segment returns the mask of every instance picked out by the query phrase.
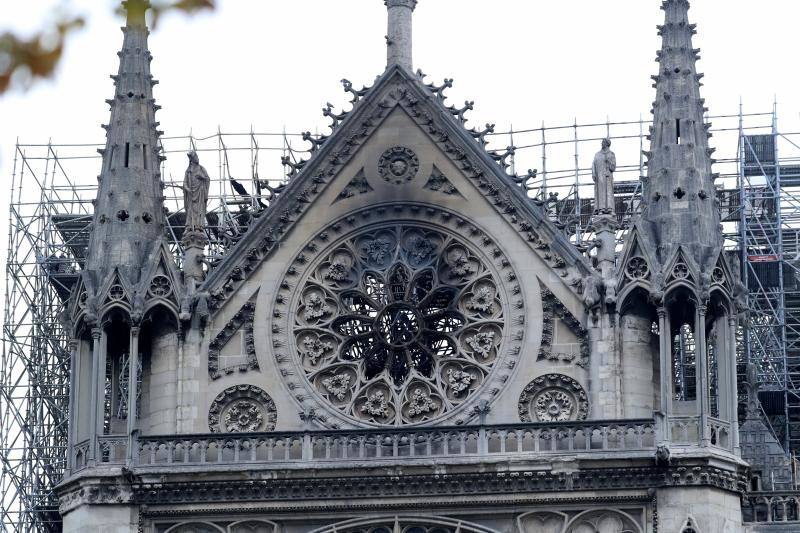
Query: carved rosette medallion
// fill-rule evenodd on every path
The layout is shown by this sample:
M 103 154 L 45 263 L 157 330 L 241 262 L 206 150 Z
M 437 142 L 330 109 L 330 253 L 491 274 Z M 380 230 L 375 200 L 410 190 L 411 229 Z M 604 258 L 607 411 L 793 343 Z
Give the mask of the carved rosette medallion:
M 419 161 L 417 156 L 411 149 L 399 146 L 390 148 L 383 153 L 379 159 L 378 168 L 379 173 L 384 180 L 394 184 L 401 184 L 411 181 L 416 175 L 419 169 Z
M 520 419 L 524 422 L 551 422 L 575 420 L 583 420 L 587 418 L 589 413 L 589 403 L 587 394 L 581 385 L 574 379 L 561 374 L 546 374 L 531 381 L 523 390 L 519 398 L 518 407 Z
M 253 385 L 236 385 L 226 389 L 215 398 L 209 410 L 209 427 L 212 432 L 228 433 L 272 431 L 276 426 L 277 413 L 275 404 L 271 397 L 263 390 Z
M 282 375 L 305 409 L 313 409 L 318 420 L 333 428 L 348 425 L 409 425 L 447 418 L 461 424 L 474 415 L 471 408 L 480 398 L 489 402 L 509 376 L 518 359 L 523 333 L 521 329 L 511 334 L 512 310 L 514 324 L 522 325 L 524 308 L 513 271 L 505 257 L 494 260 L 482 254 L 480 241 L 489 240 L 474 228 L 478 243 L 441 224 L 431 224 L 418 208 L 411 212 L 418 220 L 398 218 L 395 210 L 383 210 L 360 228 L 356 222 L 369 217 L 349 217 L 351 225 L 345 233 L 340 223 L 332 226 L 341 236 L 332 240 L 328 231 L 315 238 L 324 244 L 314 261 L 295 261 L 281 286 L 273 312 L 272 347 L 286 346 L 288 353 L 276 353 Z

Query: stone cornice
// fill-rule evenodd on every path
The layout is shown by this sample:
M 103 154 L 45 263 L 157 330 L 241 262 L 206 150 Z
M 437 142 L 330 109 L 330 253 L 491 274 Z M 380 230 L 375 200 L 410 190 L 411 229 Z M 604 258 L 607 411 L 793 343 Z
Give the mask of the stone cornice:
M 353 500 L 389 498 L 424 498 L 445 496 L 484 495 L 595 491 L 641 490 L 675 486 L 705 486 L 740 493 L 746 489 L 746 478 L 743 472 L 735 472 L 704 465 L 688 467 L 646 467 L 587 469 L 574 472 L 525 471 L 448 474 L 357 476 L 318 477 L 314 476 L 292 479 L 284 479 L 154 482 L 135 483 L 132 487 L 136 503 L 149 505 L 191 503 L 270 502 L 291 502 L 329 500 Z

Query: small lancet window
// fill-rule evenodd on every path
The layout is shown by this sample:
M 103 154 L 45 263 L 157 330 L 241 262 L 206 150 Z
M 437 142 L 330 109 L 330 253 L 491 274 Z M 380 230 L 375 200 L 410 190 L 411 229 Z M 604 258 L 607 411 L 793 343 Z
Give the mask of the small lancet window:
M 676 143 L 680 145 L 682 142 L 680 124 L 680 119 L 676 119 Z
M 125 146 L 124 167 L 127 168 L 129 167 L 130 147 L 130 143 L 125 142 Z
M 143 168 L 147 168 L 147 145 L 143 143 L 142 148 L 142 166 Z

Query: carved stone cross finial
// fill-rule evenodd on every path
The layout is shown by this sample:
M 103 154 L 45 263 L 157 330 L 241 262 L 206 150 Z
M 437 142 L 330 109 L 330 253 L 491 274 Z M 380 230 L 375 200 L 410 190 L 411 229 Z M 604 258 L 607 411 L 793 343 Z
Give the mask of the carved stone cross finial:
M 418 0 L 383 0 L 388 10 L 387 55 L 387 67 L 397 64 L 411 71 L 412 67 L 412 15 Z

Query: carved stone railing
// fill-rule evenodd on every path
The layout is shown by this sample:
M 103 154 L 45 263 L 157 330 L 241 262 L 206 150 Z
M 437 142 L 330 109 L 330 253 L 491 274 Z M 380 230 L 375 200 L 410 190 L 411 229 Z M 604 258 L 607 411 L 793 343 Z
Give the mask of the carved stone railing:
M 699 437 L 700 431 L 700 417 L 696 416 L 669 416 L 669 433 L 671 443 L 675 445 L 697 445 L 700 441 Z M 708 436 L 711 446 L 719 448 L 728 451 L 732 451 L 733 444 L 730 423 L 710 417 L 708 419 Z
M 800 491 L 766 491 L 764 492 L 751 492 L 746 494 L 743 499 L 743 515 L 745 522 L 754 523 L 798 523 L 797 530 L 800 530 Z
M 89 462 L 89 455 L 90 441 L 87 439 L 74 445 L 71 451 L 72 455 L 72 470 L 75 471 L 80 470 L 88 466 Z
M 97 455 L 98 453 L 97 463 L 118 464 L 126 464 L 129 438 L 125 435 L 118 435 L 112 436 L 106 435 L 98 438 L 98 442 Z
M 654 420 L 628 420 L 624 421 L 573 422 L 557 423 L 523 423 L 512 425 L 468 426 L 461 427 L 348 430 L 293 432 L 207 434 L 137 437 L 135 445 L 134 466 L 149 467 L 186 465 L 279 464 L 329 461 L 338 465 L 345 461 L 368 462 L 442 458 L 458 458 L 556 455 L 563 454 L 619 454 L 627 456 L 634 452 L 655 451 L 656 429 Z

